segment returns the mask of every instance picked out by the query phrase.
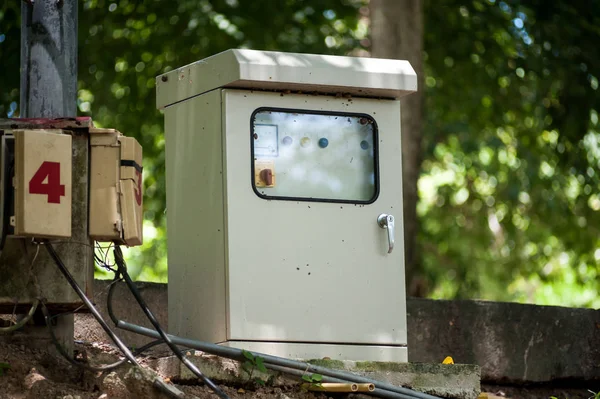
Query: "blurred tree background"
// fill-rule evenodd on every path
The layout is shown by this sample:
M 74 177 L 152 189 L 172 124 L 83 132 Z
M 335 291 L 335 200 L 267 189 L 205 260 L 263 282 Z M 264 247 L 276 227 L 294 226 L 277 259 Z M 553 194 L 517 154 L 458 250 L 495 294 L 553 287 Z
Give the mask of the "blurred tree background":
M 561 1 L 523 0 L 424 0 L 422 4 L 423 33 L 423 113 L 419 158 L 416 255 L 411 261 L 423 294 L 433 298 L 470 298 L 600 308 L 600 127 L 599 123 L 600 33 L 600 0 Z M 165 220 L 164 141 L 162 115 L 155 107 L 154 78 L 159 74 L 230 48 L 244 48 L 343 55 L 370 56 L 373 49 L 369 0 L 81 0 L 79 11 L 79 115 L 90 115 L 97 126 L 112 127 L 137 138 L 144 147 L 145 245 L 127 250 L 130 269 L 138 280 L 167 281 Z M 20 0 L 4 0 L 0 6 L 0 117 L 19 117 Z

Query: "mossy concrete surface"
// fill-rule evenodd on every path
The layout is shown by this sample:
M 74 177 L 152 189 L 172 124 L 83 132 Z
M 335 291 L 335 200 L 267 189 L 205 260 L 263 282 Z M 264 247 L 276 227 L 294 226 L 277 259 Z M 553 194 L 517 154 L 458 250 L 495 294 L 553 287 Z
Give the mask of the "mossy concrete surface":
M 444 398 L 476 399 L 480 392 L 480 368 L 474 365 L 454 364 L 397 363 L 385 362 L 360 362 L 318 359 L 306 362 L 332 369 L 347 371 L 370 378 L 374 380 L 386 382 L 397 386 L 401 386 Z M 289 386 L 300 382 L 297 378 L 276 372 L 261 373 L 257 370 L 253 370 L 251 378 L 248 372 L 242 369 L 237 361 L 217 357 L 199 352 L 190 351 L 187 356 L 207 377 L 217 382 L 235 386 L 249 384 L 257 378 L 272 386 Z M 188 381 L 197 379 L 185 365 L 181 364 L 175 356 L 154 360 L 158 362 L 152 367 L 157 367 L 160 374 L 167 375 L 172 379 Z
M 273 371 L 267 373 L 263 373 L 255 369 L 253 370 L 251 375 L 241 367 L 241 364 L 237 361 L 191 350 L 187 352 L 186 357 L 189 360 L 207 377 L 215 382 L 233 386 L 241 386 L 254 384 L 257 379 L 261 380 L 266 384 L 273 386 L 291 385 L 297 383 L 294 379 Z M 153 368 L 157 370 L 160 374 L 175 380 L 188 381 L 196 380 L 197 378 L 175 355 L 170 357 L 155 359 L 153 364 L 148 364 Z
M 310 360 L 309 363 L 333 369 L 337 369 L 352 372 L 372 379 L 389 383 L 398 386 L 406 387 L 433 395 L 446 398 L 453 398 L 474 399 L 478 397 L 480 392 L 480 367 L 476 365 L 456 364 L 410 363 L 376 362 L 361 362 L 330 360 Z

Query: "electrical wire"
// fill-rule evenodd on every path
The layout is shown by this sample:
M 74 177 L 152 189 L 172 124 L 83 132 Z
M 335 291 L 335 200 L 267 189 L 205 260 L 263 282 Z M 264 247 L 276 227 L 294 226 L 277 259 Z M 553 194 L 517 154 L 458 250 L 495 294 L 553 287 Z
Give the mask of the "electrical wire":
M 148 307 L 128 273 L 123 255 L 120 246 L 115 244 L 113 252 L 118 272 L 124 279 L 126 284 L 141 308 L 160 336 L 182 363 L 199 378 L 218 396 L 223 399 L 229 399 L 229 397 L 213 382 L 208 378 L 192 363 L 184 356 L 182 354 L 179 348 L 174 344 L 166 333 L 162 328 L 160 324 Z
M 45 303 L 42 300 L 41 305 L 41 309 L 45 319 L 45 323 L 49 332 L 52 341 L 58 352 L 70 363 L 80 368 L 94 372 L 104 372 L 113 370 L 128 362 L 128 358 L 125 358 L 110 364 L 98 366 L 80 362 L 70 356 L 58 340 L 51 325 L 51 321 L 52 317 Z M 156 340 L 147 344 L 132 352 L 134 356 L 138 356 L 152 347 L 162 344 L 163 340 Z
M 109 288 L 107 296 L 107 308 L 108 314 L 111 319 L 116 327 L 118 327 L 118 323 L 121 321 L 115 316 L 113 309 L 112 303 L 113 303 L 112 299 L 114 294 L 114 290 L 116 287 L 118 281 L 122 281 L 118 274 L 117 272 Z
M 80 311 L 81 309 L 87 307 L 85 306 L 87 305 L 83 304 L 73 310 L 69 311 L 62 312 L 59 314 L 52 316 L 52 318 L 64 315 L 74 314 Z M 102 294 L 111 288 L 117 281 L 112 281 L 109 285 L 109 286 L 94 294 L 95 298 L 96 297 Z
M 141 367 L 129 349 L 114 332 L 109 326 L 96 308 L 88 298 L 64 264 L 62 260 L 53 247 L 51 243 L 45 241 L 44 246 L 46 247 L 47 251 L 57 266 L 59 270 L 64 276 L 73 289 L 88 308 L 99 324 L 128 360 L 133 364 L 141 368 Z M 154 383 L 155 386 L 171 397 L 180 399 L 184 397 L 183 393 L 168 386 L 159 378 L 155 378 Z
M 108 271 L 115 273 L 114 264 L 109 264 L 107 261 L 107 256 L 106 252 L 112 247 L 112 243 L 107 247 L 102 247 L 98 241 L 95 241 L 93 245 L 89 243 L 78 241 L 68 240 L 51 240 L 57 249 L 59 244 L 78 245 L 88 247 L 93 250 L 94 259 L 96 265 Z M 104 259 L 96 252 L 96 250 L 100 251 Z
M 117 327 L 140 334 L 158 339 L 157 343 L 166 343 L 177 357 L 195 374 L 202 379 L 209 382 L 215 385 L 208 379 L 192 364 L 183 356 L 186 351 L 182 351 L 175 346 L 177 342 L 180 346 L 202 350 L 207 353 L 240 361 L 244 359 L 242 351 L 235 348 L 227 348 L 219 345 L 186 339 L 166 334 L 146 304 L 128 273 L 126 267 L 122 252 L 119 246 L 115 244 L 114 256 L 117 269 L 114 279 L 109 288 L 107 300 L 107 308 L 110 317 Z M 391 399 L 439 399 L 438 397 L 380 381 L 375 380 L 339 370 L 334 370 L 306 363 L 264 354 L 250 352 L 254 355 L 262 357 L 267 368 L 297 376 L 303 375 L 307 372 L 323 374 L 323 381 L 330 382 L 342 382 L 373 383 L 376 387 L 374 391 L 367 394 L 374 396 Z M 121 276 L 144 312 L 157 331 L 128 323 L 118 319 L 113 312 L 112 299 L 117 282 L 121 280 Z M 227 395 L 221 396 L 215 391 L 222 399 L 228 399 Z
M 29 311 L 25 317 L 24 317 L 15 324 L 8 327 L 1 327 L 0 329 L 0 333 L 10 333 L 15 331 L 21 328 L 27 323 L 31 320 L 40 303 L 40 299 L 35 299 Z
M 263 358 L 266 367 L 274 369 L 278 366 L 287 369 L 292 369 L 304 373 L 308 372 L 320 374 L 327 378 L 332 378 L 331 382 L 373 383 L 376 387 L 375 391 L 367 393 L 384 398 L 407 399 L 440 399 L 439 397 L 388 383 L 372 379 L 348 372 L 326 368 L 308 363 L 255 352 L 249 352 L 253 355 Z M 177 345 L 202 351 L 214 355 L 239 361 L 244 361 L 245 357 L 240 349 L 227 347 L 221 345 L 179 337 L 169 334 L 168 337 Z M 113 310 L 112 300 L 114 285 L 109 288 L 107 300 L 107 308 L 109 316 L 118 328 L 157 339 L 162 337 L 157 331 L 144 327 L 126 322 L 117 318 Z
M 107 262 L 109 251 L 112 245 L 112 242 L 108 247 L 104 248 L 97 242 L 96 241 L 95 249 L 97 249 L 101 252 L 104 257 L 105 258 L 101 258 L 94 250 L 94 257 L 97 264 L 101 267 L 108 271 L 110 271 L 116 274 L 117 270 L 114 268 L 114 264 L 112 265 L 108 264 L 108 260 Z
M 336 370 L 303 362 L 257 352 L 249 351 L 253 356 L 262 357 L 267 369 L 271 364 L 312 373 L 315 373 L 339 379 L 345 382 L 366 383 L 372 383 L 377 387 L 383 390 L 405 395 L 411 398 L 428 399 L 440 399 L 439 397 L 406 388 L 341 370 Z M 181 346 L 199 350 L 214 355 L 240 361 L 244 361 L 245 357 L 240 349 L 228 347 L 216 344 L 169 335 L 170 339 L 175 343 Z M 129 331 L 153 338 L 159 338 L 158 333 L 151 329 L 126 322 L 122 320 L 118 320 L 117 327 Z
M 6 327 L 0 327 L 0 333 L 10 333 L 15 331 L 25 326 L 33 317 L 40 304 L 40 300 L 38 298 L 41 297 L 41 290 L 37 281 L 36 275 L 32 272 L 33 266 L 37 257 L 39 253 L 39 246 L 38 246 L 35 254 L 30 264 L 29 273 L 30 278 L 32 278 L 35 286 L 38 292 L 38 297 L 34 299 L 29 311 L 25 316 L 21 315 L 21 314 L 17 316 L 17 322 L 13 325 Z M 22 242 L 23 245 L 26 253 L 27 253 L 27 244 L 23 239 Z M 16 310 L 17 303 L 15 303 L 15 308 Z M 1 244 L 2 246 L 5 244 Z M 14 317 L 14 310 L 13 315 Z M 0 252 L 1 255 L 1 249 Z

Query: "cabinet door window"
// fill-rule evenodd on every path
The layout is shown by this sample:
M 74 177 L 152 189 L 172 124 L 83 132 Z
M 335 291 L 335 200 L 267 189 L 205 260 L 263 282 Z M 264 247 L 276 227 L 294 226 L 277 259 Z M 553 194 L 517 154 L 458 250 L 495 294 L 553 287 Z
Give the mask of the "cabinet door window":
M 266 108 L 260 108 L 253 113 L 251 120 L 252 184 L 256 194 L 265 199 L 277 199 L 356 203 L 372 203 L 378 196 L 377 127 L 375 120 L 370 115 L 360 114 L 308 111 Z

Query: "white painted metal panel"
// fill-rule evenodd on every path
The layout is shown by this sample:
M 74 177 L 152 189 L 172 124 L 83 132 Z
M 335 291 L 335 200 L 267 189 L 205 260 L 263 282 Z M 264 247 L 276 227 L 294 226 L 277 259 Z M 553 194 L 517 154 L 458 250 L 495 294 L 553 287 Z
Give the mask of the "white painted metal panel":
M 399 98 L 417 90 L 417 75 L 408 61 L 401 60 L 279 52 L 244 49 L 231 49 L 161 75 L 156 78 L 157 96 L 157 107 L 162 108 L 194 96 L 222 87 L 257 89 L 309 91 L 323 93 L 348 93 L 359 96 Z
M 225 340 L 226 311 L 225 282 L 222 169 L 221 114 L 221 98 L 219 90 L 189 100 L 165 110 L 166 134 L 166 180 L 167 202 L 168 265 L 169 285 L 168 295 L 169 315 L 169 332 L 190 338 L 218 342 Z
M 337 98 L 324 96 L 291 95 L 223 89 L 226 178 L 226 209 L 228 288 L 228 340 L 383 345 L 407 345 L 402 222 L 402 189 L 400 125 L 400 101 Z M 251 187 L 250 122 L 252 113 L 259 107 L 270 107 L 312 110 L 367 113 L 374 118 L 378 126 L 380 193 L 375 203 L 364 205 L 307 201 L 265 200 L 257 196 Z M 396 216 L 396 246 L 392 253 L 388 254 L 387 232 L 378 225 L 377 218 L 382 212 Z
M 337 360 L 371 361 L 388 362 L 408 362 L 408 352 L 407 347 L 403 346 L 357 345 L 319 344 L 313 344 L 273 342 L 239 341 L 231 341 L 223 343 L 224 346 L 262 353 L 293 359 L 304 360 L 329 358 Z

